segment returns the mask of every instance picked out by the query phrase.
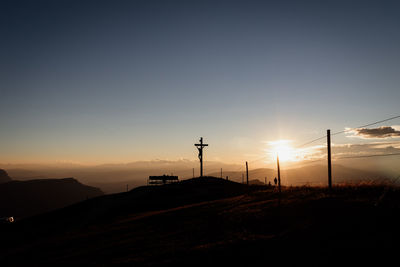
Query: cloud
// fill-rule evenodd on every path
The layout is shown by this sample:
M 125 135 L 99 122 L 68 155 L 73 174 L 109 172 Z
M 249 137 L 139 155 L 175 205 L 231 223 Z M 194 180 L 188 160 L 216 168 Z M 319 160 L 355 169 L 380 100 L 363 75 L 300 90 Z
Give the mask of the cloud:
M 356 137 L 366 139 L 372 139 L 393 138 L 400 138 L 400 130 L 397 130 L 398 128 L 394 126 L 381 126 L 383 127 L 373 128 L 368 129 L 366 128 L 359 128 L 353 129 L 349 132 L 353 133 L 353 135 L 347 137 Z
M 354 144 L 334 145 L 331 152 L 337 156 L 347 156 L 368 155 L 385 154 L 396 153 L 400 153 L 400 142 L 375 142 L 377 143 L 361 144 Z
M 365 156 L 385 154 L 393 154 L 400 153 L 400 141 L 394 141 L 388 142 L 382 141 L 384 142 L 378 142 L 363 144 L 332 144 L 332 155 L 334 159 L 345 157 L 354 156 Z M 326 159 L 326 146 L 315 146 L 310 151 L 304 159 L 305 160 L 311 160 Z

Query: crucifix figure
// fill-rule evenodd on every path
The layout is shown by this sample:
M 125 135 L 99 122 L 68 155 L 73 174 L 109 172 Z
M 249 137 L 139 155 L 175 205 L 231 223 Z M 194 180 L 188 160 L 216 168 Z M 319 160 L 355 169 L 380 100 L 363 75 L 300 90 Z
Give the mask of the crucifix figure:
M 194 144 L 197 148 L 199 152 L 198 157 L 200 161 L 200 177 L 203 177 L 203 147 L 208 146 L 208 144 L 203 144 L 203 139 L 201 136 L 200 141 L 200 143 L 198 144 Z

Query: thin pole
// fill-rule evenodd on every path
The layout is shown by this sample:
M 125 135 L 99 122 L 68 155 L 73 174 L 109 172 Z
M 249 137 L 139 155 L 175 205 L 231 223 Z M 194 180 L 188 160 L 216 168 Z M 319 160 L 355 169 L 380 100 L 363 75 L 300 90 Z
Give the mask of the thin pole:
M 221 170 L 221 175 L 220 173 L 221 180 L 223 178 L 222 173 L 222 167 Z
M 194 170 L 194 168 L 192 168 L 193 174 L 193 179 L 195 177 Z
M 279 156 L 278 154 L 277 156 L 277 164 L 278 180 L 278 186 L 279 194 L 281 194 L 281 186 L 280 171 Z
M 329 190 L 333 189 L 332 188 L 332 177 L 331 160 L 331 140 L 330 131 L 328 128 L 327 133 L 327 150 L 328 158 L 328 182 Z
M 202 154 L 203 144 L 203 139 L 201 136 L 200 140 L 201 154 L 200 162 L 201 168 L 200 173 L 200 177 L 203 177 L 203 158 Z
M 248 163 L 246 160 L 246 177 L 247 185 L 249 185 L 249 181 L 248 170 Z

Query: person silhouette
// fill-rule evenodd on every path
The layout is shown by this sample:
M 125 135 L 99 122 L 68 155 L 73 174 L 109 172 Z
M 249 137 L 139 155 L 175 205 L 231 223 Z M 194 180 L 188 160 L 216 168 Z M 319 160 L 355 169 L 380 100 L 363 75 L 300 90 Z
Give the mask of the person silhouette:
M 277 184 L 277 178 L 275 176 L 274 181 L 275 187 Z

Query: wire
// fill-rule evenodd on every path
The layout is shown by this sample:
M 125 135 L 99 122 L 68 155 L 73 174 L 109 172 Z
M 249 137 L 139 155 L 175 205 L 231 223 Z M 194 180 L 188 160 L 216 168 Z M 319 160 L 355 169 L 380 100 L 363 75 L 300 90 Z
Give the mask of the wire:
M 267 158 L 269 156 L 265 155 L 257 159 L 250 161 L 247 162 L 249 163 L 254 163 Z
M 325 138 L 328 136 L 326 135 L 323 136 L 315 139 L 302 144 L 296 147 L 296 148 L 300 148 L 307 145 L 315 142 Z
M 390 156 L 399 156 L 400 154 L 400 153 L 393 153 L 389 154 L 377 154 L 369 155 L 353 156 L 349 156 L 337 158 L 332 158 L 336 160 L 344 159 L 361 158 L 377 157 Z
M 313 163 L 322 161 L 326 161 L 328 159 L 324 158 L 319 158 L 321 159 L 312 160 L 304 161 L 301 163 L 298 164 L 303 165 L 304 165 Z
M 241 164 L 238 168 L 236 168 L 230 172 L 239 172 L 244 171 L 244 168 Z
M 395 119 L 400 118 L 400 114 L 386 119 L 370 123 L 360 126 L 333 133 L 330 135 L 336 135 L 347 132 L 351 131 L 358 128 L 363 128 L 377 124 Z M 373 155 L 357 156 L 353 156 L 337 158 L 338 160 L 348 158 L 346 159 L 355 158 L 371 157 L 382 156 L 387 156 L 400 155 L 400 153 L 394 153 L 392 154 L 381 154 Z M 300 148 L 326 138 L 328 136 L 326 135 L 319 137 L 310 141 L 304 143 L 298 146 L 296 146 L 296 148 Z M 251 164 L 259 161 L 266 158 L 267 156 L 265 155 L 260 158 L 247 162 Z M 245 171 L 245 169 L 242 165 L 238 168 L 233 170 L 233 172 L 236 172 Z M 304 164 L 306 164 L 311 163 L 317 161 L 321 161 L 319 160 L 308 162 Z
M 348 129 L 337 132 L 331 134 L 331 136 L 340 134 L 351 131 L 354 129 L 361 128 L 363 128 L 374 125 L 384 122 L 399 118 L 400 118 L 400 115 L 398 115 L 389 118 L 364 125 Z M 323 136 L 318 138 L 317 138 L 297 146 L 297 148 L 300 148 L 306 145 L 308 145 L 315 142 L 325 138 L 328 136 L 326 135 Z
M 352 128 L 345 130 L 342 131 L 336 132 L 330 135 L 335 135 L 351 131 L 354 129 L 363 128 L 374 125 L 384 122 L 392 120 L 398 118 L 400 118 L 400 115 L 396 116 L 386 119 L 371 123 L 364 125 L 358 127 Z

